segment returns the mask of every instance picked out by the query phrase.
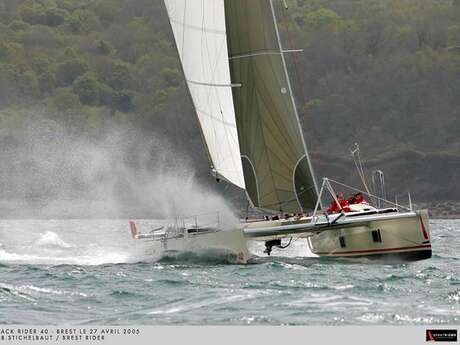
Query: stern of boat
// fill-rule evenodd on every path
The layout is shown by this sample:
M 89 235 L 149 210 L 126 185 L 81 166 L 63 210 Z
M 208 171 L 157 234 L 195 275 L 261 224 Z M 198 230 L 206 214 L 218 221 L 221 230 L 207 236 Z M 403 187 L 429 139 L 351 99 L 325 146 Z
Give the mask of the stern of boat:
M 404 261 L 413 261 L 431 258 L 432 253 L 430 237 L 429 218 L 427 209 L 420 211 L 382 215 L 374 215 L 363 218 L 363 221 L 350 226 L 323 231 L 310 237 L 308 242 L 311 250 L 315 255 L 330 257 L 365 257 L 371 259 L 389 258 Z

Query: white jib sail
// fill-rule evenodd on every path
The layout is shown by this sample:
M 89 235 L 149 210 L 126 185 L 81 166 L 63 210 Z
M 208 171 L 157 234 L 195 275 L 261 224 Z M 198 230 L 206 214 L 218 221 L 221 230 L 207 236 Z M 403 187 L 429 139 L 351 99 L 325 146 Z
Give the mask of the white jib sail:
M 232 183 L 244 189 L 245 185 L 240 153 L 233 102 L 232 87 L 239 87 L 231 84 L 228 57 L 224 5 L 224 0 L 164 0 L 172 27 L 177 47 L 185 76 L 213 166 L 217 173 Z

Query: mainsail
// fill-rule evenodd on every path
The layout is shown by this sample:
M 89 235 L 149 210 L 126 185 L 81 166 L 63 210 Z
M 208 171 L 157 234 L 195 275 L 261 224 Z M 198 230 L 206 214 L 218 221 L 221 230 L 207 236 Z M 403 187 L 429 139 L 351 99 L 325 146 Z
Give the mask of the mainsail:
M 232 82 L 242 87 L 232 89 L 246 188 L 254 206 L 266 209 L 288 212 L 295 212 L 314 208 L 317 201 L 317 188 L 302 132 L 287 72 L 272 0 L 225 0 L 226 25 L 231 77 Z
M 244 189 L 245 186 L 241 161 L 231 88 L 239 85 L 232 85 L 230 80 L 224 9 L 224 0 L 164 0 L 173 31 L 183 70 L 199 121 L 213 168 L 219 176 Z
M 246 190 L 249 199 L 255 207 L 276 211 L 296 212 L 314 208 L 317 198 L 317 188 L 298 117 L 287 71 L 274 11 L 272 0 L 164 0 L 170 20 L 183 69 L 213 167 L 221 177 Z

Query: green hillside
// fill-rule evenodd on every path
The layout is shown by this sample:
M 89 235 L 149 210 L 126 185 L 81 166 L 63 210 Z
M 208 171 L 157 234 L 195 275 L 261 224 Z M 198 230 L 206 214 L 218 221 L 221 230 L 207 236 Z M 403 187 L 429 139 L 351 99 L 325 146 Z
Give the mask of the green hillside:
M 142 126 L 146 125 L 169 105 L 182 91 L 183 85 L 178 63 L 170 38 L 167 19 L 161 1 L 106 1 L 73 0 L 27 1 L 8 0 L 0 2 L 0 105 L 2 109 L 41 105 L 58 114 L 77 112 L 85 117 L 76 119 L 70 125 L 94 127 L 106 113 L 126 118 Z
M 370 169 L 379 168 L 384 170 L 391 185 L 390 191 L 410 189 L 423 200 L 460 199 L 459 171 L 460 167 L 460 0 L 290 0 L 288 10 L 279 7 L 279 19 L 286 48 L 303 49 L 303 53 L 289 55 L 288 60 L 306 136 L 318 175 L 329 175 L 350 182 L 355 182 L 347 149 L 358 141 Z M 96 139 L 115 125 L 129 125 L 145 135 L 156 134 L 166 137 L 176 150 L 186 153 L 195 163 L 199 175 L 210 181 L 206 159 L 193 110 L 183 79 L 163 3 L 157 0 L 3 0 L 0 4 L 0 144 L 3 148 L 20 146 L 24 139 L 23 124 L 33 122 L 38 111 L 53 126 L 58 123 L 69 136 Z

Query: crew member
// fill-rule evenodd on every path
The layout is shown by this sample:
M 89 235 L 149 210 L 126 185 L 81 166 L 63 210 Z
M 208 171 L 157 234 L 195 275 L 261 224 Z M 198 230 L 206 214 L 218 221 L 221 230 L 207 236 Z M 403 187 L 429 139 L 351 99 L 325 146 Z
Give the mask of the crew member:
M 358 193 L 352 196 L 348 199 L 350 205 L 351 204 L 368 204 L 368 203 L 365 199 L 362 193 Z
M 346 212 L 350 212 L 349 202 L 348 200 L 344 198 L 343 193 L 339 193 L 341 194 L 336 195 L 336 198 L 338 202 L 338 205 L 336 201 L 336 200 L 333 200 L 330 206 L 327 211 L 330 214 L 335 213 L 339 213 L 342 211 Z

